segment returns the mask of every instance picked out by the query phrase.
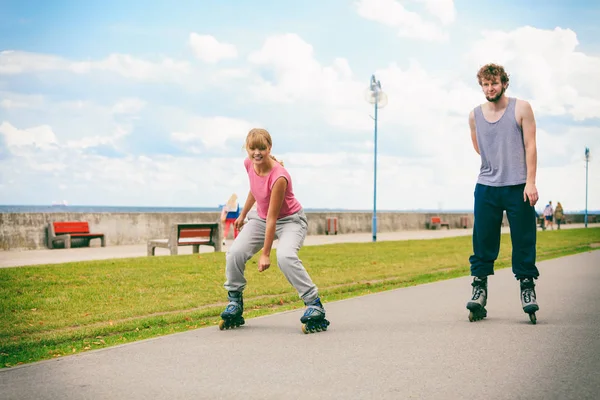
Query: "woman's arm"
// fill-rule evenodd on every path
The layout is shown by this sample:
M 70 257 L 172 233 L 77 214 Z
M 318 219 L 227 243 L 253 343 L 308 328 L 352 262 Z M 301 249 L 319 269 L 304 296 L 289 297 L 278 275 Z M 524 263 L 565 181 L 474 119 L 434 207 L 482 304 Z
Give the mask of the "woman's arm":
M 246 201 L 240 215 L 241 218 L 244 219 L 246 218 L 248 212 L 249 212 L 256 201 L 251 191 L 249 191 Z
M 240 214 L 234 223 L 234 228 L 240 230 L 243 225 L 248 212 L 249 212 L 256 201 L 251 191 L 249 191 L 245 204 Z
M 278 179 L 277 179 L 272 188 L 267 216 L 264 244 L 258 267 L 260 273 L 270 267 L 270 254 L 275 236 L 276 224 L 283 202 L 288 183 L 284 176 Z

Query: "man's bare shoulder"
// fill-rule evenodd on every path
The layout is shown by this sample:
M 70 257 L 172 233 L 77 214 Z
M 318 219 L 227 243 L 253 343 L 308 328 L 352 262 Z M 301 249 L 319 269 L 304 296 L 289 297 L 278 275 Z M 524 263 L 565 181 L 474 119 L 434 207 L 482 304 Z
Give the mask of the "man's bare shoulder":
M 532 109 L 531 105 L 528 101 L 521 99 L 515 98 L 516 102 L 515 106 L 517 110 L 523 110 L 523 111 Z
M 485 104 L 481 103 L 483 104 L 479 104 L 471 109 L 469 113 L 469 117 L 470 119 L 475 117 L 475 112 L 478 108 L 482 110 Z

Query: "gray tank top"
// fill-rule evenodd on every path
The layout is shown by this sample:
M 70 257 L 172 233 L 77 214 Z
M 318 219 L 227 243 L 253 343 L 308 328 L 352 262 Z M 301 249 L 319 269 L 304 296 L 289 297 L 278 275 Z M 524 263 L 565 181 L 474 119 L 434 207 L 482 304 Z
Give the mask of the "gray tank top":
M 516 98 L 509 98 L 509 103 L 503 115 L 497 122 L 491 123 L 484 118 L 481 106 L 475 107 L 474 112 L 476 131 L 476 136 L 481 158 L 481 166 L 477 183 L 492 186 L 508 186 L 526 183 L 527 173 L 524 141 L 522 130 L 515 118 Z

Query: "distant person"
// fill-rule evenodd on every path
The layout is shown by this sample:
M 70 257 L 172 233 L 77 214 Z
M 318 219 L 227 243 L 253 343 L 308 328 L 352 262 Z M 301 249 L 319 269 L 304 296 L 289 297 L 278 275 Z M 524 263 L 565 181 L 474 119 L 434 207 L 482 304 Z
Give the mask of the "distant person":
M 234 327 L 244 324 L 243 314 L 243 297 L 242 293 L 246 286 L 244 274 L 247 261 L 262 248 L 257 269 L 262 272 L 269 268 L 271 263 L 270 257 L 273 241 L 278 238 L 277 255 L 277 262 L 280 269 L 295 289 L 307 307 L 301 319 L 303 333 L 326 330 L 329 323 L 325 318 L 325 310 L 320 300 L 318 290 L 298 257 L 298 252 L 302 245 L 307 234 L 308 222 L 301 205 L 294 195 L 291 177 L 286 169 L 271 155 L 272 141 L 270 134 L 265 129 L 253 129 L 247 134 L 245 146 L 248 156 L 243 162 L 249 177 L 250 190 L 244 206 L 234 225 L 240 229 L 248 215 L 248 222 L 226 254 L 226 281 L 224 286 L 228 293 L 229 303 L 221 315 L 220 329 Z M 256 210 L 251 210 L 256 202 Z
M 553 217 L 554 211 L 552 205 L 552 201 L 548 201 L 550 202 L 545 206 L 543 213 L 545 220 L 546 225 L 550 227 L 552 231 L 553 229 Z
M 544 219 L 543 217 L 540 217 L 540 215 L 536 209 L 535 211 L 536 223 L 539 222 L 539 227 L 543 230 L 545 230 Z
M 534 207 L 538 200 L 538 192 L 536 186 L 537 155 L 536 142 L 536 125 L 533 110 L 527 101 L 507 97 L 505 93 L 509 85 L 509 77 L 502 65 L 488 64 L 478 70 L 477 78 L 487 101 L 470 112 L 469 121 L 472 142 L 475 150 L 481 157 L 481 165 L 474 195 L 473 253 L 470 258 L 472 281 L 472 296 L 467 305 L 470 322 L 487 317 L 488 276 L 494 274 L 494 263 L 499 253 L 502 219 L 505 210 L 510 226 L 512 249 L 512 270 L 516 278 L 520 281 L 521 301 L 524 312 L 528 314 L 532 323 L 536 322 L 535 312 L 539 309 L 536 299 L 534 279 L 538 278 L 539 272 L 536 266 L 536 220 Z
M 543 215 L 543 210 L 539 213 L 536 212 L 540 222 L 540 226 L 544 232 L 546 230 L 545 217 Z
M 224 228 L 223 237 L 223 245 L 225 245 L 225 241 L 228 236 L 230 227 L 234 227 L 233 228 L 234 239 L 238 237 L 239 231 L 235 225 L 235 221 L 236 221 L 240 214 L 240 208 L 237 195 L 234 192 L 230 197 L 226 204 L 223 207 L 221 214 L 221 220 L 223 224 Z
M 564 213 L 563 208 L 560 202 L 557 202 L 557 204 L 556 208 L 554 212 L 554 217 L 557 225 L 557 229 L 560 230 L 560 226 L 562 222 L 563 224 Z

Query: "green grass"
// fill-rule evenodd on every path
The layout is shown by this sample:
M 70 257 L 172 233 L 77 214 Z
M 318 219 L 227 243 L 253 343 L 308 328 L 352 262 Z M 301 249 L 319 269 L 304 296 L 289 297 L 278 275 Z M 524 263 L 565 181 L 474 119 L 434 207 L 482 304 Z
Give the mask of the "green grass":
M 0 366 L 6 367 L 198 328 L 215 325 L 226 302 L 226 294 L 224 288 L 224 253 L 202 253 L 193 255 L 104 260 L 0 269 Z M 300 256 L 325 301 L 329 301 L 461 276 L 469 274 L 468 258 L 471 253 L 471 236 L 441 239 L 389 242 L 340 244 L 303 247 Z M 248 263 L 246 273 L 248 284 L 245 294 L 245 317 L 251 317 L 304 307 L 297 294 L 275 265 L 261 274 L 256 271 L 256 256 Z M 600 242 L 600 229 L 572 229 L 568 230 L 538 232 L 538 261 L 591 250 L 591 245 Z M 503 235 L 500 255 L 496 265 L 496 269 L 510 267 L 511 246 L 508 235 Z

